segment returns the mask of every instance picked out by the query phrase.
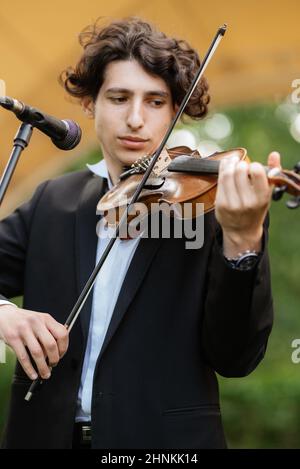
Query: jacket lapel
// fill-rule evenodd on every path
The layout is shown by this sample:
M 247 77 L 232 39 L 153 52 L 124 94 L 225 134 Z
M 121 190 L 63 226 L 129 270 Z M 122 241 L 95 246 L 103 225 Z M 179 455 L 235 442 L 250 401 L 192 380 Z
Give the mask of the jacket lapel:
M 83 289 L 95 265 L 97 245 L 97 241 L 96 226 L 100 216 L 96 214 L 97 203 L 104 193 L 106 189 L 106 180 L 98 176 L 91 176 L 83 189 L 80 200 L 78 209 L 76 215 L 75 240 L 77 264 L 77 279 L 78 297 Z M 88 334 L 92 302 L 93 288 L 80 313 L 80 318 L 84 340 L 85 343 Z
M 112 316 L 104 341 L 97 363 L 98 364 L 104 352 L 121 322 L 129 306 L 142 283 L 144 277 L 151 264 L 152 260 L 162 241 L 162 238 L 142 238 L 140 241 L 126 275 L 117 300 Z

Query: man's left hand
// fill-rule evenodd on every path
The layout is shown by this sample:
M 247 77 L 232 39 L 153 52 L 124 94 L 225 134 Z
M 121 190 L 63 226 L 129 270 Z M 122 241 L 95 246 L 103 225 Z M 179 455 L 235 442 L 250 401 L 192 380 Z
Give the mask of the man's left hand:
M 248 163 L 244 161 L 240 161 L 237 156 L 232 158 L 221 160 L 219 172 L 218 185 L 216 197 L 215 210 L 216 219 L 221 225 L 223 233 L 223 252 L 226 257 L 236 257 L 238 254 L 247 250 L 260 251 L 263 231 L 263 223 L 268 210 L 271 198 L 273 187 L 269 182 L 264 167 L 258 162 Z M 269 154 L 268 159 L 268 167 L 280 167 L 280 154 L 274 151 Z

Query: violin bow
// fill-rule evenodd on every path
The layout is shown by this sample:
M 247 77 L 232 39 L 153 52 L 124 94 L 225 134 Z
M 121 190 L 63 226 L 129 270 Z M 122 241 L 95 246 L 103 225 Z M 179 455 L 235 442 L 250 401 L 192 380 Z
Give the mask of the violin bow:
M 144 187 L 161 153 L 165 146 L 170 135 L 183 112 L 187 103 L 201 78 L 208 64 L 216 50 L 227 29 L 227 25 L 223 24 L 217 31 L 199 68 L 169 127 L 164 136 L 160 145 L 153 155 L 149 165 L 146 170 L 136 190 L 126 208 L 118 224 L 115 229 L 109 242 L 99 261 L 95 267 L 81 292 L 73 308 L 64 325 L 70 331 L 77 319 L 95 283 L 97 275 L 106 259 L 113 246 L 116 239 L 119 235 L 121 228 L 127 221 L 128 214 L 132 206 L 137 202 L 138 198 Z M 35 390 L 44 381 L 39 377 L 32 382 L 24 398 L 26 401 L 30 401 Z

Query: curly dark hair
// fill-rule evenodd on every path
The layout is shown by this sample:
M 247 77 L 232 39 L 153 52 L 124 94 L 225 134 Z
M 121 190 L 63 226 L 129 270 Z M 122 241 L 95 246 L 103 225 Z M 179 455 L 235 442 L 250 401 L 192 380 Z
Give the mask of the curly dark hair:
M 136 17 L 130 17 L 119 21 L 115 21 L 104 27 L 99 25 L 99 20 L 85 28 L 79 35 L 79 41 L 83 49 L 83 53 L 74 69 L 70 66 L 60 74 L 60 82 L 71 96 L 78 98 L 89 96 L 95 101 L 104 80 L 105 68 L 111 61 L 135 59 L 148 73 L 161 77 L 167 84 L 171 91 L 173 103 L 180 105 L 200 65 L 200 59 L 198 54 L 186 41 L 168 37 L 150 24 Z M 199 119 L 205 116 L 208 110 L 207 105 L 210 99 L 207 80 L 202 76 L 197 86 L 185 109 L 184 113 L 194 119 Z

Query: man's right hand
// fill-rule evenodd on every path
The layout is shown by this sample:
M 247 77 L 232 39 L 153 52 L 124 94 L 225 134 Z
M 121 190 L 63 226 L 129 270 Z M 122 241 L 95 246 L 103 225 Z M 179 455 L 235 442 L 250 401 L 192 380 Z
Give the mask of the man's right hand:
M 40 313 L 19 308 L 13 305 L 0 305 L 0 338 L 13 349 L 23 369 L 30 379 L 35 380 L 38 376 L 32 365 L 29 355 L 26 349 L 28 349 L 32 358 L 36 364 L 39 375 L 42 379 L 48 379 L 51 374 L 51 367 L 56 365 L 68 349 L 68 332 L 65 326 L 55 320 L 50 314 Z

